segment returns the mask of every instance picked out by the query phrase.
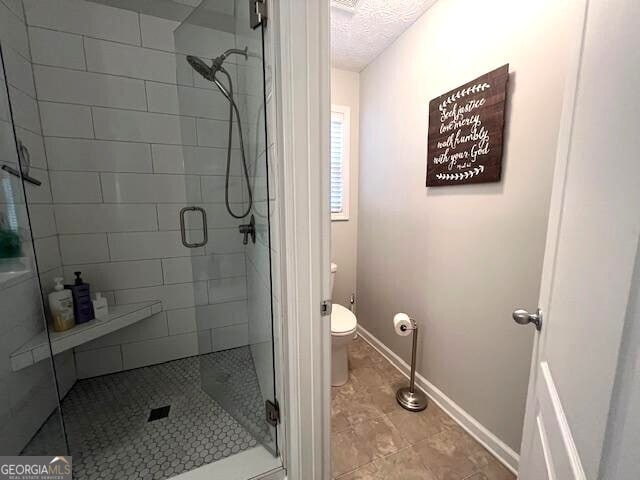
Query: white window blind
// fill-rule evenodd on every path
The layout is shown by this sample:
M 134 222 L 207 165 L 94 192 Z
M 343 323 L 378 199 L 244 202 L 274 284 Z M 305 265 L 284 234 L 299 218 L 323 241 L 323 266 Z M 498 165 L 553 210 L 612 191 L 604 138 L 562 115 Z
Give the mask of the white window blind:
M 332 106 L 330 136 L 331 134 L 330 163 L 331 174 L 330 179 L 331 186 L 330 195 L 330 206 L 332 219 L 337 220 L 348 220 L 348 150 L 349 114 L 348 107 L 344 107 Z

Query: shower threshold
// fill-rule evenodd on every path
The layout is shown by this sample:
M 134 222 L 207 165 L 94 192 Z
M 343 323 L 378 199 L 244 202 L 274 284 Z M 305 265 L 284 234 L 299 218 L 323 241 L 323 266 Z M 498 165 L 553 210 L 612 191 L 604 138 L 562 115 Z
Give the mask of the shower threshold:
M 214 479 L 235 480 L 281 480 L 285 478 L 285 471 L 282 465 L 282 461 L 279 457 L 275 457 L 266 449 L 263 446 L 259 445 L 234 455 L 215 462 L 181 474 L 172 478 L 171 480 L 210 480 Z

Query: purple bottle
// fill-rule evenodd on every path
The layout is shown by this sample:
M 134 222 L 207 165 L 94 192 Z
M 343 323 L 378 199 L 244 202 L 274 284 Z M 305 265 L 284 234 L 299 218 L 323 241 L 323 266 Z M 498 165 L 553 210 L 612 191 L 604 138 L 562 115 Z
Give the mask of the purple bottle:
M 72 285 L 65 285 L 65 288 L 71 290 L 73 299 L 75 323 L 78 324 L 84 323 L 94 319 L 94 313 L 92 300 L 90 294 L 90 285 L 83 282 L 80 271 L 74 272 L 76 276 L 75 283 Z

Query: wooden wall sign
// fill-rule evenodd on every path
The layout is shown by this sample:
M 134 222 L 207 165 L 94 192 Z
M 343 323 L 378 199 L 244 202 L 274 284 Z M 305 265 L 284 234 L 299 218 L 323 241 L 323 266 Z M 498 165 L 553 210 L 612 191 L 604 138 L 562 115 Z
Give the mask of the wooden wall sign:
M 437 186 L 492 182 L 500 181 L 502 161 L 506 97 L 509 64 L 507 64 L 432 100 L 429 105 L 429 123 L 426 186 Z

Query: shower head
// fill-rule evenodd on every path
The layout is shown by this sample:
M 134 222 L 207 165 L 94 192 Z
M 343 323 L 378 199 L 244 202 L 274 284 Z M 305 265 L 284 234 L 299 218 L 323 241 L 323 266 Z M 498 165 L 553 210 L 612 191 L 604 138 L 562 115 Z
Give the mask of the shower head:
M 240 55 L 248 59 L 248 46 L 243 49 L 237 49 L 233 48 L 227 50 L 219 56 L 213 59 L 210 67 L 202 58 L 194 56 L 187 56 L 187 60 L 190 66 L 203 77 L 215 84 L 223 95 L 229 102 L 228 140 L 227 147 L 227 162 L 225 186 L 225 202 L 228 213 L 233 217 L 238 219 L 246 217 L 250 213 L 253 203 L 251 184 L 249 177 L 244 148 L 244 142 L 240 112 L 234 98 L 232 77 L 223 65 L 228 56 L 233 55 Z M 235 213 L 231 207 L 229 201 L 229 179 L 230 173 L 232 144 L 234 136 L 233 132 L 234 126 L 234 113 L 238 132 L 243 170 L 249 197 L 249 204 L 246 210 L 239 214 Z M 219 74 L 226 77 L 227 84 L 225 85 L 222 78 L 218 78 Z
M 213 64 L 210 68 L 201 58 L 194 56 L 187 56 L 187 60 L 191 67 L 202 76 L 206 79 L 210 81 L 214 81 L 214 74 L 216 69 L 213 68 Z
M 187 60 L 193 69 L 206 79 L 213 82 L 214 81 L 215 73 L 222 68 L 223 64 L 228 57 L 233 54 L 244 56 L 246 60 L 248 57 L 248 46 L 243 49 L 237 49 L 233 48 L 227 50 L 219 56 L 213 59 L 211 66 L 208 66 L 203 59 L 195 56 L 187 56 Z

